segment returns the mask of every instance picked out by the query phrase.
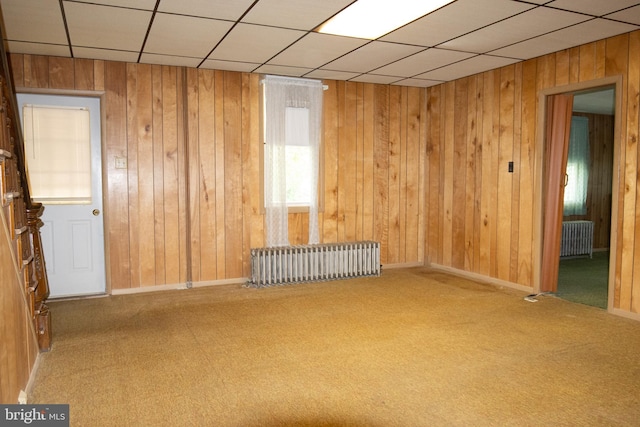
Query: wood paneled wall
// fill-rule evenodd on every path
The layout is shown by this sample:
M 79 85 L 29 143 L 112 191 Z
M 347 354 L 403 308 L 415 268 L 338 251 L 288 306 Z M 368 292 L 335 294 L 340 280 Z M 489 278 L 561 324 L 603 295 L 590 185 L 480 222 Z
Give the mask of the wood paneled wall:
M 260 84 L 258 75 L 229 72 L 91 60 L 24 55 L 10 55 L 16 88 L 22 91 L 47 90 L 104 92 L 103 144 L 105 176 L 105 213 L 109 280 L 112 290 L 192 282 L 213 282 L 248 277 L 250 248 L 264 245 L 264 230 L 260 191 Z M 320 215 L 320 235 L 324 243 L 370 239 L 381 242 L 383 264 L 417 265 L 424 261 L 426 141 L 426 93 L 425 89 L 329 81 L 324 100 L 323 171 L 324 210 Z M 308 213 L 291 213 L 288 219 L 291 244 L 306 243 L 309 225 Z M 115 158 L 127 158 L 127 169 L 115 169 Z
M 0 331 L 0 403 L 18 404 L 18 397 L 21 390 L 25 389 L 32 371 L 39 350 L 35 331 L 32 325 L 32 319 L 29 310 L 29 303 L 25 300 L 24 283 L 20 278 L 22 274 L 18 268 L 12 240 L 8 233 L 9 227 L 5 214 L 10 211 L 6 207 L 0 207 L 0 260 L 0 313 L 2 317 Z
M 433 87 L 428 88 L 428 161 L 426 253 L 428 262 L 533 288 L 535 261 L 540 255 L 535 253 L 535 222 L 541 219 L 532 209 L 535 205 L 536 159 L 540 149 L 537 123 L 544 119 L 538 116 L 538 95 L 540 91 L 580 82 L 586 82 L 610 76 L 622 76 L 620 123 L 619 155 L 620 183 L 617 193 L 618 206 L 614 232 L 617 236 L 614 307 L 625 312 L 640 313 L 640 270 L 633 267 L 640 265 L 640 190 L 638 168 L 638 150 L 640 77 L 640 32 L 633 32 L 577 47 Z M 514 161 L 514 173 L 508 173 L 508 161 Z
M 589 129 L 589 141 L 590 163 L 587 193 L 587 210 L 586 215 L 579 215 L 565 216 L 563 220 L 589 220 L 594 222 L 594 238 L 593 243 L 595 249 L 608 249 L 610 244 L 611 224 L 613 154 L 615 117 L 610 115 L 578 113 L 572 115 L 587 117 Z

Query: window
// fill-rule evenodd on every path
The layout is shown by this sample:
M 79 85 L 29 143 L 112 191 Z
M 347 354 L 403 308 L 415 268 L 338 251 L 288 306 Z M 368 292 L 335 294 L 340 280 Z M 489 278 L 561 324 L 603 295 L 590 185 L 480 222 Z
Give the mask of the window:
M 321 128 L 323 87 L 321 81 L 273 76 L 266 76 L 263 82 L 264 191 L 267 240 L 267 246 L 281 246 L 288 245 L 288 215 L 290 208 L 298 209 L 303 208 L 309 212 L 309 243 L 318 243 L 319 238 L 317 226 Z
M 90 117 L 89 110 L 81 108 L 37 106 L 26 104 L 23 108 L 23 129 L 26 161 L 29 172 L 30 187 L 33 199 L 40 202 L 74 204 L 91 203 L 91 152 Z
M 564 216 L 577 215 L 586 215 L 587 211 L 586 203 L 588 188 L 590 156 L 589 155 L 589 131 L 588 118 L 581 116 L 573 116 L 572 120 L 566 171 L 564 195 Z

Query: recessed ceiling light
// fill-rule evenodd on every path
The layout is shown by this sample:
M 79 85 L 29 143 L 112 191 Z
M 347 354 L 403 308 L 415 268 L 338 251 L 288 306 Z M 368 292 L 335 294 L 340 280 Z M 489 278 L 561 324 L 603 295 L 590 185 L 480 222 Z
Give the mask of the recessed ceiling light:
M 376 39 L 453 1 L 454 0 L 358 0 L 324 23 L 317 29 L 321 33 L 368 39 Z

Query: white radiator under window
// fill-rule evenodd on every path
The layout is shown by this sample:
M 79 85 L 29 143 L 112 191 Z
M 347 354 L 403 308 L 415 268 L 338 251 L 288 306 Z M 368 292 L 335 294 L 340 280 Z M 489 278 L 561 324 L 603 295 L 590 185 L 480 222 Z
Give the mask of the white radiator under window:
M 562 235 L 560 257 L 569 256 L 589 255 L 592 258 L 593 246 L 593 237 L 594 223 L 591 221 L 565 221 L 562 225 Z
M 380 242 L 363 241 L 345 243 L 305 245 L 282 247 L 258 248 L 251 250 L 251 277 L 249 285 L 259 287 L 284 284 L 342 279 L 366 276 L 379 276 L 381 271 L 380 262 Z

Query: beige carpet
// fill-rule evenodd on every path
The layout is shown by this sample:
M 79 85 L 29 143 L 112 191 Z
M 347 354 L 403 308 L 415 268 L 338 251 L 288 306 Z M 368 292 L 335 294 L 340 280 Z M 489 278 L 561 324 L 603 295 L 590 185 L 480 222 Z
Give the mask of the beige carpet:
M 602 310 L 545 296 L 534 303 L 525 301 L 523 292 L 499 289 L 423 269 L 383 271 L 383 277 L 258 289 L 236 285 L 51 303 L 54 335 L 53 350 L 42 357 L 29 403 L 69 403 L 71 426 L 603 426 L 636 426 L 640 424 L 640 323 L 608 314 Z

